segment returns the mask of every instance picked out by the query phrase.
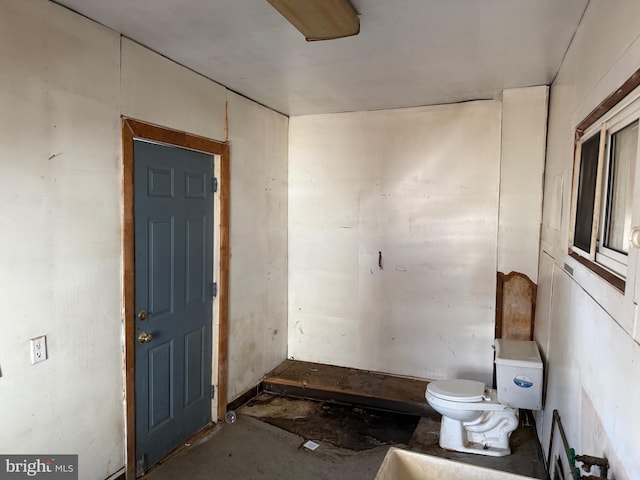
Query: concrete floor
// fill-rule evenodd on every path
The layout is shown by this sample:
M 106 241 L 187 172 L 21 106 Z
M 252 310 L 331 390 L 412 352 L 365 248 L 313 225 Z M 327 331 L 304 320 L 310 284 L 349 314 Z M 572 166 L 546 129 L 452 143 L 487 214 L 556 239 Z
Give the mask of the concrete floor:
M 144 477 L 145 480 L 207 479 L 226 480 L 234 479 L 253 480 L 272 479 L 311 480 L 334 479 L 373 480 L 389 446 L 384 446 L 359 452 L 338 448 L 328 444 L 323 444 L 313 452 L 302 447 L 305 439 L 252 417 L 240 414 L 234 424 L 224 424 L 199 442 L 157 467 Z
M 290 414 L 293 421 L 302 420 L 305 415 L 315 415 L 319 403 L 306 400 L 279 399 L 261 410 L 265 421 L 260 419 L 261 412 L 249 407 L 240 408 L 235 424 L 220 424 L 196 443 L 187 447 L 152 470 L 144 479 L 156 480 L 173 479 L 272 479 L 313 480 L 334 479 L 373 480 L 391 443 L 375 442 L 364 449 L 343 448 L 340 441 L 326 441 L 313 435 L 321 435 L 311 422 L 308 432 L 296 425 L 296 434 L 268 423 L 276 415 L 280 420 Z M 511 436 L 512 455 L 500 458 L 446 451 L 438 447 L 439 419 L 437 414 L 421 417 L 407 444 L 392 444 L 402 448 L 540 479 L 547 478 L 535 432 L 529 411 L 524 413 L 520 427 Z M 354 425 L 345 418 L 338 418 L 332 429 L 350 429 Z M 308 439 L 315 440 L 321 446 L 312 452 L 301 445 Z M 349 410 L 331 409 L 335 416 L 349 416 Z M 357 416 L 362 416 L 362 409 L 353 408 Z M 274 414 L 274 406 L 280 411 Z M 354 437 L 338 435 L 338 438 Z M 310 402 L 305 407 L 301 402 Z

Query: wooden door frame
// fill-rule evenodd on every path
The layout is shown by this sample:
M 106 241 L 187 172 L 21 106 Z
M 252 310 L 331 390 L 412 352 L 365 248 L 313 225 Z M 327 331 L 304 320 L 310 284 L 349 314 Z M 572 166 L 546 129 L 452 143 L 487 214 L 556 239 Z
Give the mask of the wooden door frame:
M 163 144 L 186 148 L 220 156 L 219 200 L 220 219 L 218 302 L 217 389 L 217 419 L 222 420 L 226 412 L 227 397 L 228 343 L 228 290 L 229 252 L 229 196 L 230 192 L 229 157 L 229 144 L 165 128 L 128 118 L 122 117 L 123 214 L 122 218 L 123 282 L 123 306 L 125 345 L 125 474 L 127 479 L 132 480 L 136 479 L 135 458 L 135 257 L 134 232 L 134 181 L 133 177 L 134 139 L 139 138 L 153 141 Z

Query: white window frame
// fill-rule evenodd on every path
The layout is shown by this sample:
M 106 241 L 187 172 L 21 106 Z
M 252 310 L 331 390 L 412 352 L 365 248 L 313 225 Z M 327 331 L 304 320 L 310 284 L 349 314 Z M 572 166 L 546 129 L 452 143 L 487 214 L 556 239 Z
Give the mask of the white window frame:
M 605 269 L 625 281 L 628 273 L 628 255 L 605 247 L 601 245 L 604 235 L 608 194 L 608 171 L 611 159 L 611 136 L 618 132 L 636 121 L 640 121 L 640 88 L 634 91 L 611 109 L 597 121 L 584 131 L 582 135 L 576 142 L 572 199 L 572 211 L 570 237 L 570 251 Z M 582 145 L 600 132 L 596 179 L 596 187 L 593 210 L 591 244 L 589 251 L 585 251 L 575 245 L 574 238 L 577 219 L 577 202 L 582 150 Z M 636 172 L 640 167 L 640 135 L 636 158 Z M 635 180 L 633 190 L 640 187 Z

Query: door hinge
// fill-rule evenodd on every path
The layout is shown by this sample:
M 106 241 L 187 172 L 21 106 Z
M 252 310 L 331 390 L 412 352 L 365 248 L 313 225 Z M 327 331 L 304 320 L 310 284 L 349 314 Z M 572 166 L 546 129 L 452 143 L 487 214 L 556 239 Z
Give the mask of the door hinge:
M 214 399 L 215 397 L 215 386 L 213 385 L 211 385 L 211 399 Z
M 218 291 L 218 287 L 217 282 L 212 282 L 210 286 L 210 291 L 211 297 L 217 297 Z
M 213 177 L 212 180 L 212 192 L 216 193 L 218 190 L 218 179 L 215 177 Z

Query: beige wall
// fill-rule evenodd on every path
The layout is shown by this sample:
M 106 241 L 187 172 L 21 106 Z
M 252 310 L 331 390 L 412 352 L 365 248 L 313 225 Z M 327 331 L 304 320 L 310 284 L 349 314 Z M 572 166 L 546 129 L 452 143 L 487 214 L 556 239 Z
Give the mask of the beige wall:
M 234 380 L 229 386 L 230 400 L 257 385 L 265 374 L 285 359 L 287 348 L 287 146 L 288 122 L 286 118 L 236 94 L 229 92 L 229 125 L 231 137 L 231 188 L 232 192 L 230 240 L 231 246 L 230 313 L 229 334 L 232 341 L 229 346 L 229 377 Z
M 227 91 L 224 87 L 213 82 L 123 37 L 122 39 L 120 97 L 122 114 L 132 118 L 221 141 L 227 140 L 225 112 L 227 99 Z
M 0 345 L 0 405 L 1 417 L 0 450 L 6 453 L 78 453 L 81 468 L 88 478 L 105 478 L 123 465 L 123 435 L 121 311 L 120 192 L 119 73 L 120 38 L 117 34 L 45 2 L 3 1 L 0 7 L 0 58 L 3 66 L 0 83 L 0 192 L 2 236 L 0 243 L 0 301 L 2 305 Z M 46 333 L 50 360 L 30 366 L 29 338 Z
M 548 87 L 544 86 L 504 90 L 502 98 L 502 135 L 500 173 L 499 215 L 498 238 L 498 271 L 508 274 L 513 271 L 526 274 L 533 282 L 537 284 L 541 218 L 542 220 L 542 189 L 545 153 L 548 94 Z
M 632 271 L 628 278 L 628 294 L 624 295 L 567 256 L 573 157 L 573 139 L 575 126 L 607 96 L 618 88 L 640 65 L 640 3 L 634 0 L 615 2 L 591 1 L 551 91 L 544 198 L 544 205 L 536 327 L 536 338 L 544 354 L 547 379 L 545 408 L 537 416 L 538 429 L 545 453 L 549 441 L 552 412 L 557 408 L 562 418 L 570 444 L 579 453 L 608 456 L 613 466 L 612 479 L 640 478 L 640 417 L 637 405 L 640 389 L 636 380 L 640 374 L 640 346 L 632 337 L 637 316 L 631 293 L 638 271 Z M 565 263 L 574 270 L 572 276 L 564 270 Z M 632 260 L 638 252 L 632 251 Z
M 229 400 L 258 381 L 265 372 L 286 357 L 286 344 L 282 337 L 286 329 L 286 206 L 287 118 L 229 93 L 226 89 L 70 11 L 44 1 L 1 0 L 0 5 L 0 161 L 1 240 L 0 301 L 3 306 L 0 318 L 0 409 L 1 413 L 0 450 L 4 453 L 79 453 L 82 478 L 103 479 L 119 471 L 124 464 L 124 438 L 121 237 L 121 160 L 120 115 L 124 115 L 219 140 L 226 139 L 226 107 L 229 100 L 232 190 L 231 194 L 230 355 L 243 356 L 243 363 L 230 369 Z M 49 360 L 30 366 L 29 338 L 47 334 Z M 247 314 L 264 328 L 257 334 L 247 320 Z M 248 251 L 264 253 L 258 267 Z M 237 355 L 250 343 L 255 353 L 251 356 Z
M 383 111 L 296 117 L 290 119 L 289 144 L 289 354 L 292 358 L 426 378 L 466 377 L 491 382 L 492 367 L 500 157 L 501 102 L 482 101 L 455 105 Z M 383 256 L 383 270 L 378 267 L 379 251 Z
M 295 117 L 290 120 L 289 143 L 289 356 L 293 358 L 432 379 L 463 377 L 492 382 L 496 270 L 524 272 L 536 282 L 540 228 L 548 88 L 543 86 L 504 91 L 502 100 L 420 108 Z M 383 269 L 378 268 L 378 251 L 383 253 Z

